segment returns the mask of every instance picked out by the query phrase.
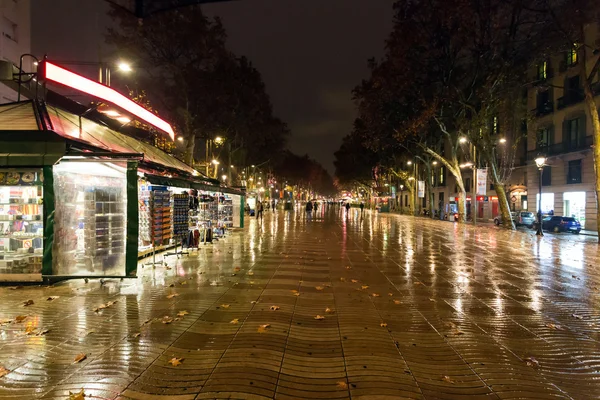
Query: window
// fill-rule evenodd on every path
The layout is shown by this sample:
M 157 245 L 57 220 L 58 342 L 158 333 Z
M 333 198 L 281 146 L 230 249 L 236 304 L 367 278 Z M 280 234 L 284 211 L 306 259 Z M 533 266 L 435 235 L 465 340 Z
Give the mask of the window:
M 4 27 L 3 36 L 15 42 L 17 42 L 18 25 L 10 20 L 8 18 L 4 17 Z
M 574 161 L 569 161 L 568 165 L 568 169 L 567 184 L 574 184 L 582 182 L 582 160 L 572 160 Z
M 547 68 L 548 64 L 547 61 L 544 61 L 538 65 L 537 68 L 537 79 L 540 80 L 546 80 L 547 78 Z
M 438 186 L 445 186 L 445 177 L 446 173 L 445 170 L 445 166 L 441 166 L 439 169 L 439 173 Z
M 536 148 L 539 149 L 543 149 L 548 147 L 554 144 L 554 141 L 551 127 L 545 127 L 540 129 L 539 128 L 537 135 L 537 143 Z
M 494 184 L 492 183 L 490 183 L 490 190 L 494 190 Z
M 491 128 L 491 132 L 493 135 L 497 135 L 499 132 L 498 116 L 494 116 L 492 119 Z
M 553 110 L 553 106 L 551 94 L 551 90 L 547 90 L 538 92 L 537 99 L 537 115 L 545 115 L 551 113 Z
M 572 66 L 576 64 L 578 60 L 577 57 L 577 50 L 575 46 L 569 50 L 566 55 L 566 65 L 568 66 Z
M 542 186 L 550 186 L 551 184 L 551 168 L 550 166 L 546 166 L 543 168 L 542 177 Z
M 581 120 L 579 118 L 575 119 L 567 120 L 565 126 L 565 138 L 566 150 L 576 149 L 583 145 L 584 140 L 581 127 Z

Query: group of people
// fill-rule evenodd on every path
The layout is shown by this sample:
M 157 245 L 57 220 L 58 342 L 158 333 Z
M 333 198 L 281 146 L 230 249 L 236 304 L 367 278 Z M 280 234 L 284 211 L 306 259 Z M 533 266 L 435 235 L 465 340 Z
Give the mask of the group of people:
M 314 209 L 315 213 L 318 210 L 319 204 L 318 202 L 312 202 L 309 200 L 306 204 L 305 208 L 306 212 L 307 218 L 309 221 L 312 217 L 312 213 Z

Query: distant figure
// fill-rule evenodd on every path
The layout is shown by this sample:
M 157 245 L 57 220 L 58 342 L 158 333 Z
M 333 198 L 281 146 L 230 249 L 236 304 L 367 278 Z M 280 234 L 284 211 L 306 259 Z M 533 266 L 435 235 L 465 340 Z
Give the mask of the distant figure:
M 360 205 L 361 215 L 364 211 L 364 207 L 365 207 L 363 202 L 361 202 Z
M 276 202 L 273 198 L 272 203 L 272 210 L 275 211 L 276 207 Z
M 313 203 L 312 205 L 311 201 L 308 201 L 306 205 L 306 209 L 307 219 L 310 220 L 312 216 L 313 207 Z
M 315 201 L 314 203 L 314 207 L 315 215 L 318 209 L 318 202 Z
M 346 212 L 348 215 L 350 207 L 350 203 L 348 201 L 345 205 Z
M 263 215 L 263 210 L 264 212 L 263 204 L 260 200 L 258 203 L 257 201 L 256 212 L 257 210 L 256 217 L 258 219 L 260 218 L 262 221 Z

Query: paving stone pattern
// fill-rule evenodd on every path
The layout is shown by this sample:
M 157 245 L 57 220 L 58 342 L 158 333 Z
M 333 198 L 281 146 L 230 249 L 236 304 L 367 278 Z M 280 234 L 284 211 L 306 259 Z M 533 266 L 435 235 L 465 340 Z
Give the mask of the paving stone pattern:
M 47 287 L 0 288 L 0 320 L 13 320 L 0 326 L 0 365 L 10 371 L 0 379 L 0 399 L 65 399 L 83 389 L 87 399 L 151 400 L 236 399 L 600 399 L 599 252 L 597 243 L 563 240 L 549 235 L 541 239 L 520 232 L 510 233 L 490 227 L 473 227 L 401 216 L 349 213 L 332 207 L 320 210 L 316 218 L 306 222 L 301 212 L 266 213 L 262 224 L 252 219 L 246 228 L 183 258 L 167 257 L 168 266 L 139 268 L 139 279 L 97 281 L 76 280 Z M 75 364 L 75 357 L 82 352 L 87 358 Z M 13 321 L 19 315 L 28 317 L 22 322 Z

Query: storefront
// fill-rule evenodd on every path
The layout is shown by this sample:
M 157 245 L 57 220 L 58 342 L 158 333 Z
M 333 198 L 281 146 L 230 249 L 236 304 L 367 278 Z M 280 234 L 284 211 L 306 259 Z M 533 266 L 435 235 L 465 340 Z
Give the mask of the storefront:
M 554 206 L 555 208 L 554 201 L 555 197 L 554 193 L 542 193 L 541 202 L 541 210 L 543 215 L 552 214 L 554 213 Z M 540 193 L 536 194 L 536 213 L 538 210 L 539 198 L 539 194 Z
M 177 159 L 148 144 L 117 132 L 91 115 L 77 115 L 77 107 L 69 110 L 32 101 L 0 105 L 0 281 L 36 281 L 74 277 L 123 277 L 136 275 L 138 257 L 157 251 L 165 250 L 176 245 L 198 245 L 185 240 L 198 229 L 210 229 L 213 235 L 224 235 L 229 228 L 243 227 L 244 192 L 222 186 L 218 182 L 205 177 Z
M 573 217 L 578 219 L 581 224 L 582 229 L 585 229 L 586 215 L 586 192 L 581 191 L 579 192 L 563 192 L 563 215 L 569 217 Z

